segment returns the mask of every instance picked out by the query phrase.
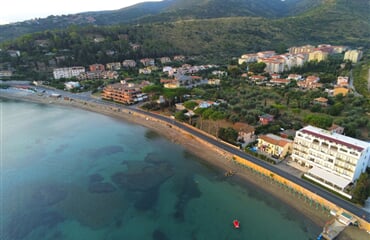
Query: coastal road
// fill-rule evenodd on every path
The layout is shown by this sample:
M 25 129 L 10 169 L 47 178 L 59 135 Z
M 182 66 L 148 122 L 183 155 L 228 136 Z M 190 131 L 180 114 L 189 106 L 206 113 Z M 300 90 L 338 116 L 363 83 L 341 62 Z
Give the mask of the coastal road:
M 197 137 L 214 145 L 224 150 L 247 160 L 287 179 L 328 200 L 338 206 L 364 219 L 368 222 L 370 222 L 370 213 L 355 205 L 338 197 L 335 195 L 319 187 L 290 174 L 272 165 L 246 153 L 236 148 L 227 145 L 191 128 L 183 124 L 163 116 L 148 112 L 138 109 L 133 109 L 133 110 L 142 114 L 145 114 L 153 118 L 159 119 L 182 129 Z
M 88 102 L 91 102 L 124 109 L 130 109 L 130 111 L 139 113 L 162 121 L 175 126 L 193 135 L 230 153 L 245 159 L 287 179 L 309 190 L 351 213 L 356 215 L 364 219 L 368 222 L 370 222 L 370 213 L 359 207 L 349 202 L 344 200 L 329 192 L 317 186 L 305 181 L 278 168 L 272 165 L 246 153 L 236 148 L 232 147 L 191 128 L 188 126 L 168 117 L 149 112 L 139 109 L 134 106 L 128 106 L 100 100 L 92 97 L 86 94 L 76 94 L 60 90 L 52 90 L 41 87 L 36 87 L 36 90 L 41 92 L 44 91 L 48 94 L 55 93 L 60 94 L 63 96 Z

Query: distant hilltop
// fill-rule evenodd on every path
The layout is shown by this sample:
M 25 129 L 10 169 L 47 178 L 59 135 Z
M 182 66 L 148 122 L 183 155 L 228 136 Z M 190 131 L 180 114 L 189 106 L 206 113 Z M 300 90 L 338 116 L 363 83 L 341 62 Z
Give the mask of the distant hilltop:
M 366 21 L 368 5 L 368 0 L 345 1 L 347 0 L 287 0 L 283 1 L 261 0 L 235 0 L 231 1 L 226 4 L 224 0 L 165 0 L 160 2 L 145 2 L 121 9 L 110 11 L 84 12 L 84 13 L 56 16 L 52 15 L 46 18 L 42 18 L 4 25 L 0 25 L 0 42 L 16 38 L 24 34 L 57 29 L 64 29 L 73 25 L 80 26 L 92 25 L 97 26 L 104 26 L 120 24 L 128 24 L 181 21 L 192 19 L 208 19 L 238 17 L 257 17 L 271 19 L 278 19 L 287 17 L 298 16 L 309 14 L 315 14 L 326 9 L 335 9 L 336 15 L 325 16 L 330 20 L 334 17 L 341 20 L 343 25 L 348 20 L 342 17 L 342 12 L 350 12 L 351 16 L 362 15 Z

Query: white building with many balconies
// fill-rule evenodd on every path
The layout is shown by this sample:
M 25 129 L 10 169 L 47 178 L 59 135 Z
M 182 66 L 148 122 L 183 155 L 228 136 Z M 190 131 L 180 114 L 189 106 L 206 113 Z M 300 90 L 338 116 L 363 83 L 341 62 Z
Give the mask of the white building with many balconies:
M 64 78 L 68 79 L 74 77 L 76 77 L 80 75 L 80 73 L 85 73 L 85 68 L 83 67 L 77 66 L 75 67 L 57 68 L 54 69 L 53 72 L 54 79 L 59 79 Z
M 354 183 L 359 177 L 361 173 L 365 172 L 367 167 L 370 167 L 370 143 L 315 127 L 311 126 L 307 126 L 296 132 L 291 159 L 310 168 L 305 174 L 306 177 L 351 199 L 351 195 L 344 190 L 350 183 Z

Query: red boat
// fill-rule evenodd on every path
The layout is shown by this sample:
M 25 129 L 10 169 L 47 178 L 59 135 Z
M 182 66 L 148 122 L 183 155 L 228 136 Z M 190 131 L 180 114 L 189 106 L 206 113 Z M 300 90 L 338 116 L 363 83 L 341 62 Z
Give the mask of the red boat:
M 237 220 L 233 220 L 233 224 L 234 228 L 238 229 L 240 226 L 240 222 Z

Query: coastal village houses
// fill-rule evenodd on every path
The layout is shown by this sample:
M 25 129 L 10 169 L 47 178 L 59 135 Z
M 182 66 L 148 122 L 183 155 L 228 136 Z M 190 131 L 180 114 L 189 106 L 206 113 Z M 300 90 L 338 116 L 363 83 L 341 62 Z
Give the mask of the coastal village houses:
M 233 124 L 233 129 L 237 131 L 238 132 L 238 136 L 237 141 L 242 142 L 245 144 L 251 143 L 251 142 L 255 141 L 255 128 L 247 123 L 237 122 Z
M 310 168 L 304 175 L 304 176 L 348 198 L 352 197 L 346 190 L 350 183 L 354 183 L 359 177 L 361 173 L 365 172 L 367 167 L 370 167 L 370 143 L 342 135 L 335 132 L 326 130 L 311 126 L 307 126 L 296 132 L 291 159 Z
M 304 66 L 302 65 L 308 61 L 317 61 L 319 62 L 327 59 L 329 55 L 342 51 L 347 48 L 343 46 L 332 46 L 328 44 L 321 44 L 316 47 L 314 46 L 308 45 L 297 47 L 293 47 L 289 48 L 289 53 L 282 54 L 278 55 L 273 51 L 266 51 L 255 53 L 243 54 L 238 60 L 239 64 L 255 62 L 262 62 L 266 64 L 265 71 L 271 74 L 276 73 L 281 73 L 294 67 Z M 347 59 L 351 59 L 351 61 L 361 58 L 362 54 L 352 52 L 347 54 Z
M 262 125 L 266 125 L 274 121 L 274 116 L 269 114 L 264 114 L 260 116 L 259 117 L 259 121 Z
M 279 159 L 283 159 L 288 155 L 286 154 L 291 153 L 292 149 L 293 141 L 289 139 L 285 138 L 272 134 L 268 134 L 266 135 L 262 135 L 258 137 L 258 142 L 257 146 L 259 151 L 263 152 L 272 156 Z

